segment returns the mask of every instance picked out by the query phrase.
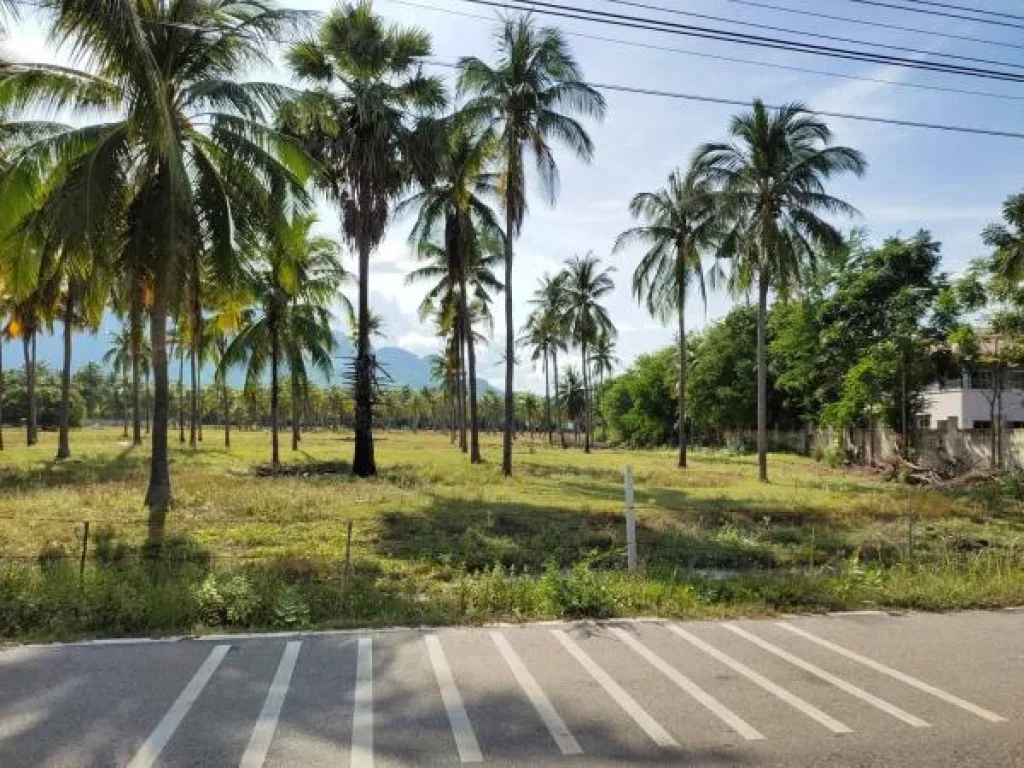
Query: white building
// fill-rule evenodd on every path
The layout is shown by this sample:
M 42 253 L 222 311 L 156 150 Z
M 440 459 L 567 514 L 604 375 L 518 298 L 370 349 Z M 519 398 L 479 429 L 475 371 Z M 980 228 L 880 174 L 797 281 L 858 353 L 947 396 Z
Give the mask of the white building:
M 926 409 L 917 416 L 918 428 L 933 428 L 954 416 L 960 429 L 991 429 L 993 388 L 992 374 L 989 370 L 972 373 L 965 372 L 959 377 L 945 380 L 925 392 Z M 1014 368 L 1003 373 L 1002 412 L 1005 425 L 1010 428 L 1024 428 L 1024 369 Z

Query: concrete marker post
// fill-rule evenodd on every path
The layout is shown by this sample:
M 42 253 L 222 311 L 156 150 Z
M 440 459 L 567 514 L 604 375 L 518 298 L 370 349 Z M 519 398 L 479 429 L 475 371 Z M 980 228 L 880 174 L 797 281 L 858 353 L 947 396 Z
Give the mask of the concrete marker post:
M 345 574 L 348 578 L 351 568 L 351 543 L 353 524 L 352 520 L 350 519 L 346 521 L 345 563 Z
M 84 572 L 86 563 L 89 535 L 90 525 L 90 521 L 83 521 L 83 529 L 82 546 L 80 558 L 80 584 L 84 582 Z

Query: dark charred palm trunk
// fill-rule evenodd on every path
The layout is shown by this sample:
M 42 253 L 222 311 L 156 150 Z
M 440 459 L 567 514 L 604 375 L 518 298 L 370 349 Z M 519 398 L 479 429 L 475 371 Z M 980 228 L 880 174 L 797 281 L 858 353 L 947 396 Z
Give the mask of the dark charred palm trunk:
M 271 331 L 271 421 L 272 443 L 272 466 L 274 470 L 280 469 L 279 437 L 278 433 L 279 427 L 279 358 L 280 354 L 278 332 L 275 324 Z
M 132 401 L 133 423 L 132 446 L 141 445 L 142 441 L 140 385 L 142 333 L 142 288 L 141 284 L 134 287 L 129 317 L 130 329 L 131 359 L 132 371 Z
M 763 272 L 759 270 L 758 279 L 757 353 L 757 429 L 758 475 L 759 481 L 768 482 L 767 467 L 767 381 L 766 358 L 766 325 L 768 282 Z
M 359 249 L 358 334 L 355 367 L 355 436 L 354 457 L 352 471 L 356 476 L 368 477 L 376 474 L 372 426 L 373 416 L 373 360 L 370 349 L 369 328 L 368 282 L 370 244 L 365 233 L 360 238 Z
M 189 447 L 193 449 L 197 447 L 197 351 L 194 341 L 190 350 L 190 403 L 189 426 Z
M 58 444 L 56 459 L 61 460 L 71 458 L 69 429 L 70 431 L 70 399 L 72 355 L 72 339 L 74 316 L 74 298 L 72 288 L 69 284 L 65 301 L 64 315 L 63 364 L 61 388 L 61 405 Z
M 506 346 L 505 352 L 506 356 L 504 406 L 504 422 L 502 472 L 505 477 L 512 476 L 512 436 L 515 419 L 514 371 L 515 331 L 513 316 L 512 273 L 513 269 L 515 225 L 514 177 L 521 175 L 514 172 L 519 154 L 514 133 L 510 132 L 510 144 L 507 148 L 510 174 L 506 182 L 506 221 L 504 251 L 504 278 Z
M 168 367 L 166 319 L 168 312 L 168 266 L 164 264 L 158 267 L 154 287 L 154 296 L 150 321 L 152 354 L 151 363 L 154 380 L 154 394 L 153 421 L 151 437 L 151 461 L 149 485 L 144 502 L 150 511 L 148 544 L 152 550 L 158 550 L 163 541 L 167 513 L 171 500 L 171 485 L 169 473 L 168 430 L 170 415 L 170 395 Z
M 678 466 L 684 469 L 687 465 L 686 405 L 687 365 L 686 353 L 687 355 L 685 320 L 685 295 L 681 290 L 678 302 L 678 326 L 679 340 L 678 344 L 679 364 L 679 383 L 678 404 L 679 432 L 679 447 Z
M 458 349 L 458 364 L 457 369 L 458 373 L 459 429 L 459 443 L 460 449 L 464 454 L 468 451 L 466 407 L 465 340 L 463 331 L 465 323 L 461 316 L 461 309 L 457 314 L 455 331 Z
M 584 408 L 583 420 L 584 434 L 584 449 L 585 453 L 590 453 L 591 447 L 591 428 L 592 424 L 590 400 L 589 375 L 589 367 L 587 361 L 587 345 L 585 340 L 581 345 L 583 388 L 584 400 L 583 404 Z

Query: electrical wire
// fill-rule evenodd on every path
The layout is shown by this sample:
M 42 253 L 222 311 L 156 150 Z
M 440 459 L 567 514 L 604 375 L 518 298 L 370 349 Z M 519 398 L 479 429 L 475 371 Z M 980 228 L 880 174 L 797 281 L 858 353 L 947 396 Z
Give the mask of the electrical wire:
M 934 8 L 916 8 L 879 0 L 844 0 L 848 2 L 876 7 L 880 7 L 912 13 L 964 20 L 993 26 L 1016 29 L 1024 29 L 1024 25 L 991 19 L 980 18 L 941 10 Z M 941 6 L 955 8 L 974 13 L 982 12 L 975 9 L 965 8 L 958 6 Z M 917 0 L 908 0 L 912 2 Z

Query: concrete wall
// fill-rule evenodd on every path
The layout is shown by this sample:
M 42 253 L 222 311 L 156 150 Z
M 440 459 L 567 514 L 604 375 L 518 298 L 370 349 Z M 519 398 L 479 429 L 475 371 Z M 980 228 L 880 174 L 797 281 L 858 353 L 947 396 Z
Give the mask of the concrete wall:
M 958 388 L 929 392 L 925 394 L 927 404 L 925 412 L 931 416 L 931 424 L 933 428 L 938 424 L 952 417 L 957 418 L 960 424 L 969 429 L 976 422 L 989 422 L 991 418 L 990 403 L 986 395 L 991 396 L 991 392 L 979 389 L 962 389 Z M 1002 409 L 1005 420 L 1009 422 L 1024 422 L 1024 389 L 1006 389 L 1003 393 Z

